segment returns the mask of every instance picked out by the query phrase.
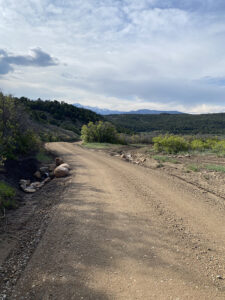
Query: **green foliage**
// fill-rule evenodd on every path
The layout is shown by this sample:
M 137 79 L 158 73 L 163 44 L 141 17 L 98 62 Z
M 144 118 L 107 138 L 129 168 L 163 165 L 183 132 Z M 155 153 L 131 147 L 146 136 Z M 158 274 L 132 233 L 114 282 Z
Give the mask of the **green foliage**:
M 188 143 L 183 137 L 171 135 L 167 135 L 163 136 L 153 137 L 154 146 L 154 150 L 157 152 L 176 153 L 186 151 L 189 149 L 189 145 Z
M 0 93 L 0 161 L 3 161 L 4 158 L 8 158 L 13 159 L 17 157 L 17 155 L 26 154 L 35 150 L 39 147 L 40 143 L 38 138 L 33 131 L 29 129 L 29 119 L 27 114 L 22 106 L 18 104 L 12 96 L 8 95 L 6 96 Z
M 4 208 L 11 208 L 15 207 L 15 197 L 16 193 L 14 189 L 10 186 L 4 182 L 2 181 L 0 181 L 0 209 L 2 210 Z
M 204 166 L 207 170 L 219 172 L 225 173 L 225 166 L 221 165 L 209 164 Z
M 144 132 L 156 132 L 164 134 L 166 133 L 175 134 L 194 134 L 192 135 L 201 134 L 225 134 L 225 113 L 219 113 L 217 114 L 204 114 L 200 115 L 182 114 L 170 114 L 148 115 L 133 115 L 129 114 L 119 115 L 111 115 L 104 117 L 109 121 L 116 125 L 117 129 L 123 132 L 133 132 L 137 133 Z
M 192 141 L 191 144 L 191 148 L 192 150 L 203 151 L 206 149 L 206 145 L 205 144 L 202 140 L 196 139 Z
M 84 125 L 82 128 L 81 132 L 81 136 L 82 140 L 86 143 L 91 143 L 95 142 L 100 143 L 117 143 L 118 141 L 118 137 L 117 132 L 115 128 L 111 123 L 99 121 L 98 123 L 89 122 L 88 125 Z
M 189 164 L 188 166 L 187 164 L 187 169 L 192 171 L 195 172 L 199 172 L 200 171 L 200 167 L 198 165 L 194 164 Z
M 40 162 L 46 164 L 48 164 L 52 162 L 52 157 L 48 152 L 43 149 L 41 149 L 36 155 L 36 159 Z
M 220 140 L 222 141 L 218 141 L 212 145 L 212 148 L 213 152 L 217 153 L 218 154 L 223 154 L 224 156 L 225 152 L 225 140 Z
M 125 145 L 128 144 L 137 145 L 141 144 L 145 145 L 148 144 L 152 144 L 152 138 L 156 136 L 156 134 L 152 133 L 144 133 L 130 134 L 120 133 L 119 136 L 120 143 Z
M 111 148 L 115 149 L 118 148 L 122 146 L 121 144 L 117 144 L 105 143 L 83 143 L 83 145 L 85 148 L 94 149 L 113 149 Z
M 219 138 L 209 138 L 207 139 L 195 139 L 190 142 L 190 146 L 192 150 L 196 150 L 201 152 L 207 150 L 212 150 L 216 147 L 218 143 L 222 142 L 217 139 Z
M 210 151 L 216 153 L 218 154 L 216 155 L 225 155 L 225 140 L 220 140 L 216 137 L 204 139 L 205 138 L 193 138 L 189 136 L 185 138 L 180 136 L 170 135 L 166 134 L 168 135 L 162 136 L 162 135 L 153 138 L 153 143 L 154 143 L 153 147 L 154 151 L 159 152 L 172 153 L 176 153 L 188 151 L 194 151 L 203 152 Z
M 77 107 L 73 105 L 63 102 L 55 101 L 57 100 L 51 101 L 47 100 L 45 101 L 38 99 L 35 101 L 31 101 L 30 99 L 24 97 L 16 98 L 18 102 L 23 104 L 27 109 L 30 114 L 32 119 L 40 123 L 47 124 L 51 124 L 60 127 L 64 129 L 72 131 L 79 135 L 82 125 L 86 124 L 90 122 L 96 122 L 104 119 L 103 117 L 89 110 Z

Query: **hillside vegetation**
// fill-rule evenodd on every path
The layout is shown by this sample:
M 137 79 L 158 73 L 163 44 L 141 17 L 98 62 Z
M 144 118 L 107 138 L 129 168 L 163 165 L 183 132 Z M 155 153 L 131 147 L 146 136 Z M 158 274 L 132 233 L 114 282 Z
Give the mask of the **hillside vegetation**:
M 39 124 L 43 124 L 46 126 L 51 125 L 56 126 L 62 129 L 71 131 L 80 136 L 81 127 L 85 124 L 102 120 L 104 118 L 99 115 L 89 110 L 81 108 L 76 107 L 73 105 L 68 104 L 64 102 L 60 102 L 55 100 L 53 101 L 44 101 L 40 99 L 33 101 L 25 97 L 17 98 L 16 97 L 16 101 L 25 106 L 32 119 Z
M 102 117 L 91 111 L 84 109 L 78 108 L 63 102 L 53 101 L 43 101 L 40 99 L 33 101 L 25 97 L 17 98 L 10 95 L 5 95 L 0 92 L 0 191 L 0 215 L 4 208 L 15 207 L 14 199 L 15 195 L 12 185 L 17 187 L 18 178 L 16 174 L 24 173 L 20 174 L 25 177 L 25 170 L 21 171 L 22 162 L 27 160 L 26 166 L 32 177 L 34 167 L 40 162 L 46 161 L 46 157 L 43 145 L 44 142 L 61 141 L 75 141 L 80 139 L 81 127 L 89 122 L 96 122 L 102 119 Z M 14 170 L 11 165 L 15 166 Z
M 212 114 L 192 115 L 186 114 L 170 115 L 166 114 L 154 115 L 113 115 L 105 116 L 107 120 L 115 124 L 118 129 L 123 132 L 154 132 L 180 134 L 225 134 L 225 113 L 218 113 L 216 114 Z
M 65 140 L 79 140 L 82 126 L 90 122 L 96 122 L 102 120 L 102 117 L 91 111 L 73 106 L 64 102 L 54 101 L 44 101 L 40 99 L 33 101 L 24 97 L 18 98 L 0 93 L 0 154 L 1 160 L 9 158 L 15 158 L 19 155 L 24 155 L 29 152 L 36 151 L 41 142 Z

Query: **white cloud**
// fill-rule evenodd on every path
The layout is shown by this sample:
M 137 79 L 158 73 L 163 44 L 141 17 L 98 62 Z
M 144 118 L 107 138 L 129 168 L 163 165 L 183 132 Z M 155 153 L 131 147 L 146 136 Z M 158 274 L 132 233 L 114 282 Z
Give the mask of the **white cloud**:
M 221 12 L 225 12 L 225 5 L 219 0 L 215 2 L 199 0 L 198 1 L 120 0 L 70 0 L 64 1 L 54 0 L 22 0 L 18 2 L 11 0 L 0 0 L 0 32 L 1 48 L 16 55 L 27 53 L 30 48 L 40 48 L 54 57 L 58 58 L 61 63 L 53 68 L 37 69 L 32 67 L 14 66 L 14 73 L 9 73 L 0 78 L 0 87 L 3 91 L 13 93 L 19 96 L 23 95 L 33 98 L 57 98 L 67 100 L 71 102 L 82 102 L 93 106 L 98 105 L 103 107 L 119 109 L 130 108 L 141 108 L 178 109 L 186 111 L 201 112 L 223 110 L 225 103 L 224 88 L 219 78 L 225 78 L 225 55 L 224 51 L 225 41 L 225 21 Z

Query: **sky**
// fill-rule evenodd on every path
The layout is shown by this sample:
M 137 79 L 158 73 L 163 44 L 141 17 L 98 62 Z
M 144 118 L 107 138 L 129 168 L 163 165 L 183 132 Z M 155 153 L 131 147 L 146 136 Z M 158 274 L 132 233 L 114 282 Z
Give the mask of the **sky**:
M 110 109 L 125 110 L 143 109 L 174 110 L 193 113 L 209 113 L 225 111 L 225 0 L 19 0 L 0 0 L 0 89 L 15 96 L 24 96 L 34 99 L 53 99 Z

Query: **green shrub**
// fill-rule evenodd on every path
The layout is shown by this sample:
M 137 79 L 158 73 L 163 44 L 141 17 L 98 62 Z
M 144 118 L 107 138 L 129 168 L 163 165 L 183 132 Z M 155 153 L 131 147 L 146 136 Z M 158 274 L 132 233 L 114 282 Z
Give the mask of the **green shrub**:
M 220 140 L 222 141 L 217 141 L 213 146 L 212 144 L 212 148 L 213 152 L 218 153 L 225 154 L 225 140 Z
M 158 152 L 175 153 L 186 151 L 189 149 L 189 144 L 183 137 L 172 135 L 164 135 L 166 136 L 161 136 L 155 137 L 153 138 L 154 146 L 153 146 L 155 151 Z
M 30 123 L 28 115 L 24 108 L 21 104 L 16 102 L 15 98 L 9 95 L 5 96 L 0 91 L 0 160 L 1 162 L 3 157 L 10 159 L 15 159 L 18 155 L 22 154 L 26 154 L 33 151 L 36 151 L 39 146 L 40 146 L 40 142 L 38 138 L 30 128 Z
M 206 145 L 203 141 L 199 139 L 196 139 L 192 141 L 190 145 L 192 150 L 204 151 L 206 149 Z
M 0 181 L 0 209 L 7 208 L 11 208 L 15 207 L 15 197 L 16 193 L 14 189 L 10 186 L 9 185 L 2 181 Z
M 95 142 L 102 143 L 118 143 L 118 136 L 117 132 L 115 128 L 111 123 L 99 121 L 95 125 L 93 122 L 89 122 L 88 125 L 84 125 L 82 128 L 81 132 L 81 136 L 82 140 L 86 143 L 91 143 Z

